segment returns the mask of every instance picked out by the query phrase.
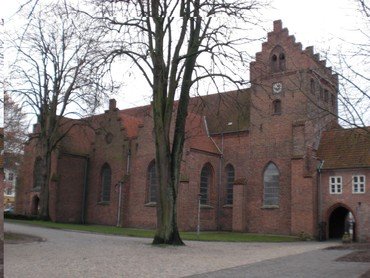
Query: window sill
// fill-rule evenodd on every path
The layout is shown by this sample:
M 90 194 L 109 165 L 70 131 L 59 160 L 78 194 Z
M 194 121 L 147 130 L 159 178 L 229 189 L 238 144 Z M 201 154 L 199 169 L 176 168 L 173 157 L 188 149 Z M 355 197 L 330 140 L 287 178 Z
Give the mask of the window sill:
M 155 202 L 149 202 L 143 205 L 146 207 L 156 207 L 157 205 L 157 203 Z
M 279 205 L 264 205 L 263 204 L 262 209 L 278 209 L 279 207 Z
M 233 208 L 233 204 L 225 204 L 224 206 L 223 204 L 223 208 Z
M 200 207 L 202 209 L 213 209 L 213 206 L 205 204 L 201 204 Z
M 110 205 L 110 201 L 100 201 L 96 204 L 105 206 L 107 205 Z

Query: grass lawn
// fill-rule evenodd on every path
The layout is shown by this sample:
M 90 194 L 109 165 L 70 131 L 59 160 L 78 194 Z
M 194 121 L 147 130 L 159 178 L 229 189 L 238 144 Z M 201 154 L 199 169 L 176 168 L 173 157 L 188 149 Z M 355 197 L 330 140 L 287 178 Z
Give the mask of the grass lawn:
M 127 228 L 123 228 L 111 226 L 93 225 L 70 224 L 64 223 L 58 223 L 36 220 L 15 220 L 7 219 L 6 221 L 10 223 L 18 223 L 50 228 L 90 232 L 104 234 L 127 236 L 136 237 L 153 238 L 155 231 L 151 230 Z M 181 232 L 181 239 L 186 240 L 212 241 L 231 242 L 287 242 L 298 241 L 299 237 L 275 235 L 268 235 L 244 233 L 228 232 L 206 231 L 200 233 L 199 239 L 197 236 L 196 232 Z

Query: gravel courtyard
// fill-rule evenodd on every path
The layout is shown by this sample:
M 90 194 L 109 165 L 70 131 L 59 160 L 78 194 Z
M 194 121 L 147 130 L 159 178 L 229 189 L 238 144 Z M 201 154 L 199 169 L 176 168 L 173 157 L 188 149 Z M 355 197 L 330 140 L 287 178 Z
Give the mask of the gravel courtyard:
M 295 255 L 299 255 L 311 251 L 319 250 L 337 244 L 332 242 L 327 243 L 313 242 L 276 243 L 223 243 L 187 241 L 185 247 L 157 247 L 151 246 L 151 240 L 77 232 L 41 228 L 9 223 L 5 223 L 5 231 L 36 235 L 45 239 L 46 241 L 17 244 L 5 244 L 5 277 L 36 277 L 40 278 L 61 277 L 181 277 L 207 273 L 232 268 L 260 263 L 269 260 Z M 356 263 L 356 274 L 361 274 L 369 268 L 369 264 Z M 344 254 L 349 251 L 340 251 Z

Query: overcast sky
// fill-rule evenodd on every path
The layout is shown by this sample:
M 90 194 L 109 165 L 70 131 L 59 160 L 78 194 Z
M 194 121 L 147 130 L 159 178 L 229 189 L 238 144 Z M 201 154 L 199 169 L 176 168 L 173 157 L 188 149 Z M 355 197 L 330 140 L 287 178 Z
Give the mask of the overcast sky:
M 340 39 L 347 41 L 355 41 L 357 33 L 355 31 L 360 25 L 355 0 L 272 0 L 272 9 L 263 12 L 264 26 L 267 31 L 271 31 L 272 27 L 272 21 L 278 19 L 283 20 L 283 26 L 288 28 L 290 34 L 295 35 L 297 42 L 301 42 L 304 48 L 313 44 L 316 52 L 321 52 L 330 51 L 335 52 L 340 44 Z M 120 95 L 116 97 L 118 101 L 118 105 L 119 109 L 146 104 L 150 101 L 150 94 L 149 89 L 141 86 L 142 82 L 138 76 L 136 79 L 132 78 L 127 82 Z M 11 1 L 3 1 L 0 13 L 0 18 L 4 19 L 6 24 L 12 25 L 15 20 L 14 14 L 19 7 L 19 3 L 26 2 L 26 0 L 13 0 Z M 254 53 L 261 50 L 261 44 L 250 51 Z M 267 34 L 261 34 L 262 37 Z M 135 94 L 129 93 L 134 91 Z

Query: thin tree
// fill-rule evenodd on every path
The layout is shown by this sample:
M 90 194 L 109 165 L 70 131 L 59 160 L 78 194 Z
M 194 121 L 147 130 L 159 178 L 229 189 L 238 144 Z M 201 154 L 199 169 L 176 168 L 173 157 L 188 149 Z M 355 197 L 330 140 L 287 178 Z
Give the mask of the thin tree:
M 342 38 L 342 47 L 336 56 L 332 61 L 337 62 L 336 71 L 339 77 L 340 88 L 338 92 L 339 96 L 341 120 L 347 126 L 362 128 L 368 126 L 370 122 L 370 77 L 369 73 L 370 55 L 370 2 L 366 0 L 354 0 L 354 4 L 357 4 L 357 9 L 353 10 L 357 15 L 358 25 L 358 29 L 352 31 L 356 37 L 351 42 Z
M 60 141 L 69 131 L 73 126 L 66 117 L 76 117 L 93 113 L 99 105 L 108 91 L 104 86 L 103 77 L 107 72 L 101 65 L 101 57 L 99 53 L 99 32 L 91 29 L 87 18 L 69 11 L 66 1 L 43 6 L 39 2 L 31 6 L 32 12 L 23 11 L 25 15 L 24 19 L 25 25 L 19 31 L 12 46 L 16 53 L 16 60 L 11 69 L 11 75 L 9 91 L 17 96 L 22 104 L 28 107 L 36 115 L 39 128 L 37 145 L 42 161 L 42 184 L 40 192 L 40 218 L 49 220 L 49 182 L 51 175 L 51 161 L 52 153 Z
M 192 92 L 197 91 L 205 80 L 209 79 L 206 84 L 213 84 L 214 91 L 223 90 L 225 83 L 232 83 L 237 87 L 243 84 L 247 76 L 246 68 L 248 59 L 247 53 L 241 50 L 241 44 L 251 41 L 249 26 L 257 22 L 258 9 L 266 5 L 263 1 L 222 0 L 204 1 L 196 0 L 164 1 L 154 0 L 146 1 L 138 0 L 130 1 L 111 0 L 107 1 L 94 1 L 97 13 L 92 16 L 107 31 L 112 45 L 105 48 L 110 50 L 107 57 L 112 61 L 116 56 L 128 58 L 144 77 L 152 92 L 152 107 L 155 132 L 156 168 L 159 188 L 157 201 L 157 228 L 153 244 L 164 244 L 183 245 L 177 226 L 177 200 L 180 171 L 185 135 L 185 127 L 190 96 Z
M 28 128 L 29 125 L 27 120 L 27 116 L 20 105 L 17 103 L 5 92 L 4 97 L 4 161 L 5 165 L 4 167 L 8 169 L 11 168 L 14 172 L 18 172 L 18 167 L 21 162 L 22 157 L 23 153 L 23 148 L 27 138 Z

